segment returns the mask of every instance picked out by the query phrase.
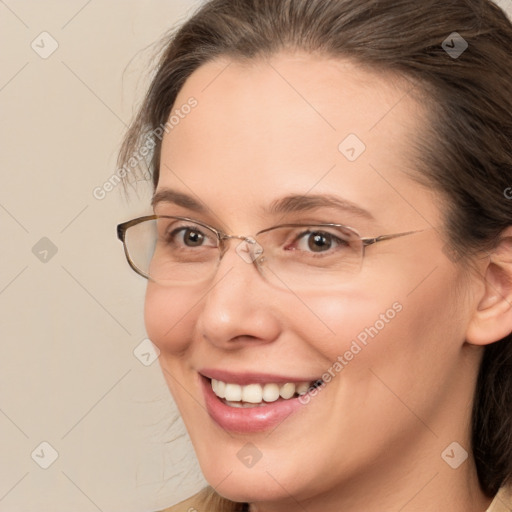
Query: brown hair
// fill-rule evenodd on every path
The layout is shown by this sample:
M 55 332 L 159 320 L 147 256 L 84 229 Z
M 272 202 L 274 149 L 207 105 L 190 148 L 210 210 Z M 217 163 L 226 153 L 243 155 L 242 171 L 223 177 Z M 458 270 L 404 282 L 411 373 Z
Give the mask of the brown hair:
M 203 64 L 221 56 L 239 60 L 271 55 L 286 49 L 323 53 L 328 56 L 351 59 L 372 69 L 391 72 L 417 83 L 429 111 L 429 121 L 421 141 L 416 141 L 421 169 L 416 178 L 439 191 L 444 199 L 446 237 L 451 253 L 464 265 L 473 252 L 494 247 L 504 229 L 512 224 L 512 203 L 505 192 L 512 184 L 512 26 L 502 10 L 488 0 L 368 0 L 361 2 L 345 0 L 210 0 L 168 40 L 150 89 L 123 143 L 119 161 L 122 166 L 153 131 L 167 121 L 179 92 L 190 75 Z M 473 450 L 481 486 L 487 495 L 493 496 L 500 486 L 512 480 L 512 335 L 485 348 L 476 390 L 472 420 Z M 470 45 L 458 58 L 443 49 L 443 42 L 455 31 Z M 149 167 L 154 186 L 158 184 L 161 140 L 156 140 Z M 241 506 L 217 498 L 212 498 L 222 510 L 242 510 Z

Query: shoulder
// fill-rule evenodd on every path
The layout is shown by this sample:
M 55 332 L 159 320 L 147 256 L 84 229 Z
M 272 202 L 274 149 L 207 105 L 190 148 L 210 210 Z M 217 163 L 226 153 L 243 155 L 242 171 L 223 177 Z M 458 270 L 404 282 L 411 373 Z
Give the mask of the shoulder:
M 508 485 L 510 486 L 502 487 L 489 507 L 486 512 L 510 512 L 512 509 L 512 485 Z
M 225 512 L 233 512 L 248 511 L 248 504 L 234 503 L 230 502 L 222 498 L 211 488 L 207 487 L 197 494 L 186 500 L 178 504 L 160 511 L 158 512 L 212 512 L 216 511 Z
M 164 510 L 158 512 L 201 512 L 200 510 L 205 500 L 205 495 L 203 491 L 195 495 L 190 498 Z
M 201 490 L 201 492 L 184 501 L 183 501 L 178 504 L 160 511 L 158 512 L 200 512 L 200 508 L 205 504 L 205 492 Z M 512 485 L 501 488 L 499 492 L 495 497 L 490 506 L 486 512 L 510 512 L 512 509 Z

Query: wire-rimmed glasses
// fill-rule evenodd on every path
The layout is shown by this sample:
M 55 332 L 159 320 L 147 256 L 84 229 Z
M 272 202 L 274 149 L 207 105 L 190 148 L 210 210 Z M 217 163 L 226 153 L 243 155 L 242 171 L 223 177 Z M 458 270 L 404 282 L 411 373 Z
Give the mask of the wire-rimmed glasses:
M 140 275 L 162 285 L 182 285 L 202 283 L 212 280 L 231 240 L 238 241 L 235 250 L 244 261 L 255 265 L 266 280 L 280 287 L 299 289 L 317 289 L 339 285 L 340 281 L 357 273 L 361 268 L 366 247 L 379 242 L 405 236 L 422 231 L 411 231 L 364 238 L 354 229 L 345 225 L 332 223 L 322 224 L 283 224 L 265 229 L 252 236 L 229 235 L 214 227 L 194 219 L 185 217 L 152 215 L 139 218 L 117 225 L 118 238 L 123 242 L 126 258 L 132 269 Z

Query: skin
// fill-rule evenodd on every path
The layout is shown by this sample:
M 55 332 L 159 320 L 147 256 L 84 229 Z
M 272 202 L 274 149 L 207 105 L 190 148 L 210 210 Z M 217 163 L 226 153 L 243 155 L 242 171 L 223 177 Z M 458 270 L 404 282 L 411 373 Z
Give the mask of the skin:
M 145 317 L 148 335 L 160 350 L 160 365 L 190 434 L 204 475 L 220 494 L 234 501 L 251 502 L 251 512 L 277 512 L 295 510 L 334 512 L 431 511 L 484 512 L 491 500 L 480 491 L 472 456 L 453 470 L 440 456 L 453 441 L 470 450 L 469 417 L 483 345 L 500 339 L 512 323 L 502 299 L 511 293 L 486 259 L 480 261 L 477 273 L 465 273 L 443 251 L 441 204 L 438 197 L 406 175 L 416 170 L 411 143 L 426 121 L 426 113 L 407 92 L 412 86 L 406 81 L 365 70 L 349 62 L 301 54 L 284 54 L 243 64 L 222 59 L 204 65 L 191 76 L 180 93 L 175 108 L 194 96 L 199 105 L 163 138 L 161 171 L 157 192 L 168 188 L 194 197 L 209 209 L 201 214 L 165 201 L 154 206 L 156 214 L 190 216 L 233 234 L 250 235 L 273 225 L 309 219 L 349 224 L 364 237 L 422 229 L 427 231 L 368 247 L 361 271 L 334 290 L 312 290 L 299 296 L 270 286 L 256 269 L 238 256 L 233 242 L 209 285 L 165 287 L 148 282 Z M 240 434 L 224 432 L 206 413 L 197 371 L 205 367 L 309 377 L 322 375 L 348 349 L 355 337 L 397 302 L 404 307 L 332 381 L 298 413 L 292 415 L 271 432 Z M 290 194 L 330 194 L 346 199 L 371 213 L 373 220 L 333 208 L 321 208 L 314 212 L 272 215 L 263 210 L 274 201 Z M 358 135 L 367 149 L 355 162 L 348 162 L 337 147 L 350 132 Z M 263 457 L 252 469 L 242 465 L 236 454 L 248 441 L 256 445 Z

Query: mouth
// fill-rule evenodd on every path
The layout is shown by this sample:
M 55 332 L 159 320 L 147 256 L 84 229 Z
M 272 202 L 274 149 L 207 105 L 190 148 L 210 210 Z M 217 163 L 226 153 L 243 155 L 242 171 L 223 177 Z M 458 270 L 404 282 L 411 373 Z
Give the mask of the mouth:
M 277 401 L 288 400 L 304 395 L 311 389 L 318 387 L 321 383 L 321 380 L 298 382 L 300 383 L 289 382 L 282 384 L 272 382 L 263 384 L 257 383 L 253 383 L 246 385 L 237 384 L 214 379 L 209 379 L 213 393 L 229 407 L 242 408 L 260 407 Z
M 269 376 L 252 374 L 231 374 L 230 372 L 210 371 L 205 375 L 206 371 L 199 373 L 207 411 L 212 420 L 223 429 L 231 432 L 246 433 L 266 431 L 274 428 L 294 413 L 304 408 L 304 403 L 300 401 L 301 396 L 323 384 L 323 380 L 315 379 L 302 381 L 284 377 Z

